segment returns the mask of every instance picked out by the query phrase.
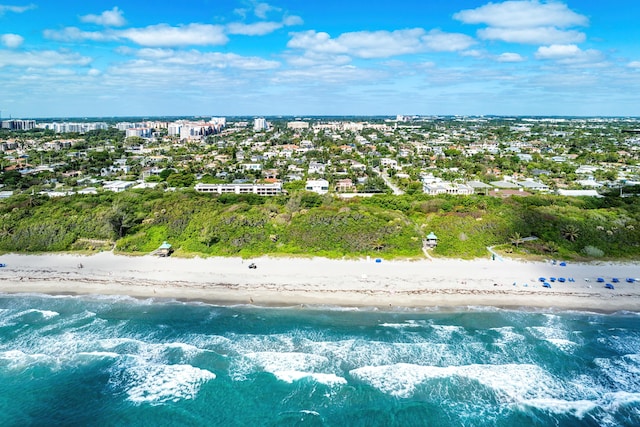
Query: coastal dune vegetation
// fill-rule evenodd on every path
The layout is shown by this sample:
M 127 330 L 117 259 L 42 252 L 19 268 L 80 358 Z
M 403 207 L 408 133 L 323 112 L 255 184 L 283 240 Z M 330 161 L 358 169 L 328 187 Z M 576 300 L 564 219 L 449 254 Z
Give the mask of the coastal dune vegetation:
M 438 236 L 438 246 L 429 253 L 434 256 L 469 259 L 488 256 L 487 246 L 514 256 L 574 259 L 637 259 L 640 254 L 640 206 L 631 198 L 571 198 L 548 195 L 524 197 L 497 198 L 478 195 L 463 197 L 416 194 L 399 196 L 385 195 L 347 200 L 302 191 L 276 197 L 231 194 L 215 196 L 188 191 L 166 192 L 155 190 L 138 190 L 121 193 L 106 192 L 95 195 L 76 195 L 51 199 L 37 195 L 22 195 L 0 200 L 0 251 L 25 253 L 75 251 L 90 252 L 113 249 L 117 252 L 134 255 L 151 253 L 165 241 L 171 243 L 177 256 L 319 256 L 333 258 L 373 256 L 387 259 L 423 257 L 423 240 L 432 231 Z

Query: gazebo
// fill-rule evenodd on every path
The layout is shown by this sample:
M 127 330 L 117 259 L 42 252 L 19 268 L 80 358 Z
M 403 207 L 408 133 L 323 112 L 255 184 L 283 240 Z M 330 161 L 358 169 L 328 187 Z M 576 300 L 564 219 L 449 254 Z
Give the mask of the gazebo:
M 173 251 L 172 245 L 165 241 L 164 241 L 160 247 L 152 253 L 155 255 L 157 255 L 161 257 L 165 257 L 170 256 Z
M 437 245 L 438 238 L 437 237 L 433 232 L 430 232 L 428 236 L 426 238 L 426 247 L 432 249 L 430 248 L 435 248 Z

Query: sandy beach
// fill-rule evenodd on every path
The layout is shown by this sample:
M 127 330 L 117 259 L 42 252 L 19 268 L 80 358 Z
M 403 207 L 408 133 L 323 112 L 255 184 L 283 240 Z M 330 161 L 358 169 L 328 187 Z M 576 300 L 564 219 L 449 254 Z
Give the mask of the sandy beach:
M 64 254 L 28 255 L 8 254 L 0 256 L 0 262 L 7 265 L 0 269 L 0 293 L 19 293 L 125 295 L 140 298 L 164 298 L 201 301 L 219 304 L 251 304 L 268 306 L 317 305 L 382 308 L 492 306 L 503 307 L 536 307 L 604 311 L 640 311 L 640 282 L 627 283 L 625 278 L 640 278 L 640 263 L 603 263 L 591 264 L 569 263 L 565 266 L 548 262 L 525 262 L 510 260 L 439 260 L 393 261 L 369 259 L 353 260 L 330 260 L 322 258 L 260 258 L 249 260 L 238 258 L 162 258 L 151 256 L 131 257 L 105 252 L 89 256 Z M 568 279 L 563 283 L 551 283 L 551 288 L 543 288 L 538 277 Z M 596 281 L 601 276 L 609 284 L 614 277 L 620 280 L 612 291 Z M 257 265 L 256 269 L 247 268 L 252 261 Z

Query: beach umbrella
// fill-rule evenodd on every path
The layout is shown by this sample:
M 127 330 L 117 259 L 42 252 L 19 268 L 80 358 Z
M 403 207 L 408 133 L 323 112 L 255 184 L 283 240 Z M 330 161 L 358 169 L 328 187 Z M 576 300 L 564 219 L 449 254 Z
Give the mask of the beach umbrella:
M 627 277 L 626 282 L 630 283 L 634 283 L 635 281 L 635 279 L 633 278 L 628 278 Z
M 603 283 L 605 282 L 604 278 L 600 277 L 598 277 L 597 280 L 598 283 Z
M 551 288 L 551 285 L 549 283 L 545 282 L 544 284 L 543 282 L 543 287 L 547 288 Z
M 560 282 L 563 283 L 565 282 L 565 278 L 561 277 L 557 279 L 559 283 Z
M 612 278 L 612 282 L 615 283 L 619 283 L 619 279 L 617 278 Z
M 605 286 L 605 288 L 610 289 L 612 289 L 613 291 L 614 287 L 611 283 L 607 283 Z
M 547 279 L 543 277 L 539 277 L 538 281 L 539 280 L 541 282 L 545 282 L 546 280 Z

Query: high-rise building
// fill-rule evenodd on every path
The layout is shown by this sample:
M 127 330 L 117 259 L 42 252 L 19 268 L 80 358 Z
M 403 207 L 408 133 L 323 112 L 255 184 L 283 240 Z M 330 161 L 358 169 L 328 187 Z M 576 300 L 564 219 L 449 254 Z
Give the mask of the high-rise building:
M 256 131 L 268 130 L 269 128 L 268 122 L 263 118 L 258 118 L 254 119 L 254 124 L 253 128 L 255 132 Z
M 19 120 L 13 119 L 11 120 L 5 120 L 1 121 L 1 128 L 5 129 L 14 130 L 31 130 L 35 128 L 36 124 L 35 120 Z

